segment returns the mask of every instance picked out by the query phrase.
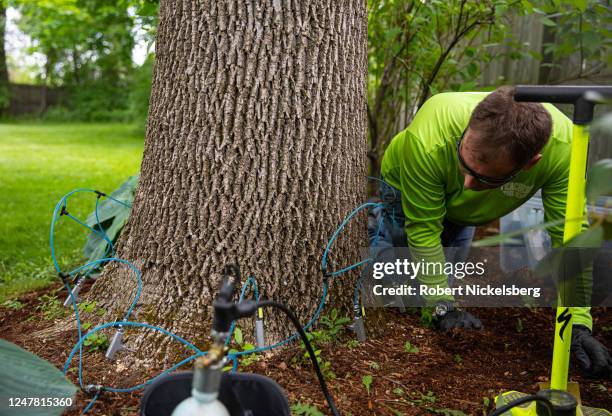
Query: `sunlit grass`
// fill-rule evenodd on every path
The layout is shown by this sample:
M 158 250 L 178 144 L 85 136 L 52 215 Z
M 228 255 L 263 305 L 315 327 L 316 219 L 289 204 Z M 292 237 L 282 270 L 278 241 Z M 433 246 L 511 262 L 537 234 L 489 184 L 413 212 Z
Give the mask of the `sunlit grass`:
M 0 124 L 0 302 L 23 292 L 42 287 L 57 277 L 51 258 L 49 246 L 49 232 L 52 213 L 56 203 L 63 195 L 77 188 L 91 188 L 110 193 L 130 176 L 138 173 L 143 147 L 143 136 L 133 126 L 119 124 Z M 87 234 L 87 230 L 63 216 L 56 229 L 56 243 L 58 260 L 62 269 L 83 263 L 82 250 Z M 95 194 L 77 194 L 68 201 L 69 213 L 84 220 L 95 207 Z

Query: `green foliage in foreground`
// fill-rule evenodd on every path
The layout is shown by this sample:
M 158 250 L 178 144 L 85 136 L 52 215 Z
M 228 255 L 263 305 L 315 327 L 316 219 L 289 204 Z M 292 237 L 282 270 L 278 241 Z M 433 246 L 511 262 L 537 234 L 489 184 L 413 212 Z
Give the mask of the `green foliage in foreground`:
M 291 411 L 293 416 L 322 416 L 324 415 L 316 406 L 305 403 L 297 402 L 291 406 Z
M 36 399 L 26 399 L 31 405 L 20 407 L 21 411 L 12 413 L 23 415 L 59 415 L 63 413 L 64 408 L 69 406 L 73 401 L 77 387 L 67 380 L 61 371 L 45 360 L 7 341 L 0 340 L 0 360 L 3 364 L 3 376 L 0 380 L 0 396 L 8 398 L 27 398 L 36 397 Z M 41 407 L 38 403 L 43 398 L 47 403 Z M 8 403 L 6 400 L 3 404 L 3 411 Z
M 0 303 L 21 293 L 45 286 L 56 277 L 49 250 L 49 231 L 52 212 L 57 201 L 65 194 L 76 188 L 90 188 L 110 192 L 125 181 L 127 177 L 138 173 L 143 147 L 143 138 L 132 126 L 115 124 L 43 124 L 0 124 L 0 215 Z M 82 251 L 88 232 L 85 228 L 66 218 L 61 218 L 56 229 L 56 249 L 60 267 L 64 270 L 82 263 Z M 95 206 L 95 194 L 76 194 L 69 200 L 68 207 L 71 214 L 83 220 L 92 212 Z

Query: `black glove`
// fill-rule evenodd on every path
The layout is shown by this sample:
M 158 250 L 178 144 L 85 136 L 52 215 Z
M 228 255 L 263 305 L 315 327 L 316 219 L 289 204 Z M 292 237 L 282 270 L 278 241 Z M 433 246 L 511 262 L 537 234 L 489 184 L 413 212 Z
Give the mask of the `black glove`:
M 593 378 L 608 378 L 612 376 L 612 358 L 608 349 L 592 336 L 591 331 L 586 327 L 582 325 L 573 325 L 571 349 L 581 369 L 586 377 Z
M 481 329 L 483 326 L 481 321 L 477 318 L 471 314 L 467 312 L 459 310 L 455 310 L 446 314 L 441 318 L 438 319 L 438 327 L 442 330 L 446 331 L 453 328 Z
M 436 305 L 434 313 L 437 318 L 437 324 L 438 328 L 444 331 L 447 331 L 453 328 L 482 329 L 483 327 L 482 322 L 477 318 L 468 312 L 461 310 L 455 308 L 452 302 L 441 302 Z

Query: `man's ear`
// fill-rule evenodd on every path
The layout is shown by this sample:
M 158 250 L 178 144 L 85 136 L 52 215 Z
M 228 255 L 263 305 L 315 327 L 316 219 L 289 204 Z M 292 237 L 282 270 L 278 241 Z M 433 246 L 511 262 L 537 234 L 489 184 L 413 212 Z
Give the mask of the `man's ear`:
M 527 163 L 523 169 L 525 170 L 529 170 L 530 169 L 534 166 L 541 160 L 542 156 L 540 153 L 538 153 Z

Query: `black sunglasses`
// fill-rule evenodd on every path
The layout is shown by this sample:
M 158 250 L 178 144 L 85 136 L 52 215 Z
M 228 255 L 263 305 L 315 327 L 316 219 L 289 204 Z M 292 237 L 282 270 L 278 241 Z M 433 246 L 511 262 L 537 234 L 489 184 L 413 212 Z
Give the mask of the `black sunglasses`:
M 524 167 L 521 167 L 517 169 L 510 173 L 510 175 L 505 178 L 501 179 L 497 178 L 493 178 L 481 175 L 477 173 L 467 166 L 460 153 L 460 146 L 465 134 L 465 130 L 461 136 L 457 143 L 457 157 L 460 164 L 463 169 L 468 172 L 470 176 L 474 177 L 476 179 L 480 182 L 487 185 L 494 186 L 500 186 L 512 180 Z

